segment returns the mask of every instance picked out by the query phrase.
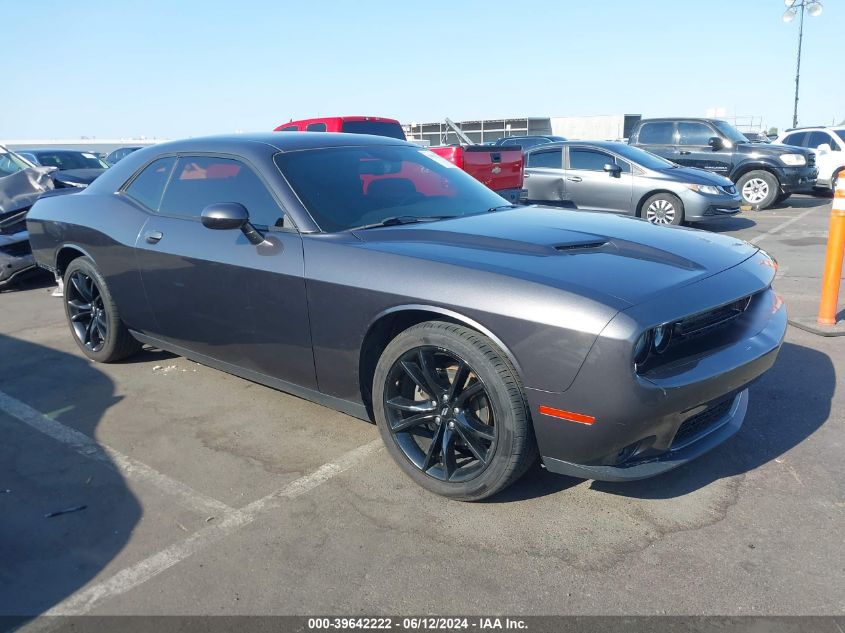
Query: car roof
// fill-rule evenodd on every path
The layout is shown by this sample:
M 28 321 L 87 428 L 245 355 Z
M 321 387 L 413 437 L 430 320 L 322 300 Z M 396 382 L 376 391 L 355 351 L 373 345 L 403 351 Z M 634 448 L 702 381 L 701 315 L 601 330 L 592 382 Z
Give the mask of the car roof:
M 67 152 L 82 153 L 94 153 L 94 150 L 84 150 L 69 148 L 45 147 L 28 148 L 15 149 L 16 152 L 43 153 Z
M 253 149 L 256 144 L 269 146 L 279 151 L 291 151 L 332 147 L 390 145 L 420 147 L 406 141 L 386 137 L 364 134 L 313 132 L 262 132 L 211 136 L 192 138 L 159 143 L 154 146 L 159 153 L 195 151 L 203 152 L 228 150 L 233 151 Z

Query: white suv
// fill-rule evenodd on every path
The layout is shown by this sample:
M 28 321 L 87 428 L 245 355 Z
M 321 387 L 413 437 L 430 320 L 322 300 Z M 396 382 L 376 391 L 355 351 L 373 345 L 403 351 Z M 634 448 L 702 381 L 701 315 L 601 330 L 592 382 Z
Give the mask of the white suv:
M 816 165 L 818 169 L 817 188 L 835 190 L 838 178 L 845 173 L 845 126 L 836 126 L 834 127 L 811 127 L 791 129 L 780 134 L 775 142 L 795 146 L 813 149 L 816 153 Z

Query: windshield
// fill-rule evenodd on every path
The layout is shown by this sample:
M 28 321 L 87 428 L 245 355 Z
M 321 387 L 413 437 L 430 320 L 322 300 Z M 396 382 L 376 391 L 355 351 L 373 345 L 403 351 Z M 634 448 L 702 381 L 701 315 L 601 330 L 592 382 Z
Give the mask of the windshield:
M 734 127 L 725 121 L 714 121 L 713 123 L 718 130 L 728 139 L 735 143 L 749 143 L 748 139 Z
M 313 149 L 280 153 L 275 156 L 276 164 L 306 208 L 323 231 L 334 232 L 380 223 L 389 218 L 401 217 L 405 219 L 461 216 L 481 213 L 507 204 L 505 200 L 453 164 L 427 150 L 408 146 L 370 145 Z
M 341 132 L 348 133 L 367 134 L 387 137 L 401 140 L 405 140 L 405 135 L 400 124 L 394 122 L 372 121 L 363 120 L 361 121 L 344 121 L 342 125 Z
M 0 150 L 0 177 L 9 176 L 31 166 L 28 165 L 14 154 L 6 151 Z
M 35 155 L 41 165 L 46 166 L 52 166 L 56 167 L 60 170 L 83 169 L 90 168 L 106 168 L 109 166 L 101 160 L 95 155 L 88 152 L 66 151 L 41 151 L 37 152 L 29 152 Z
M 620 143 L 611 148 L 621 156 L 645 168 L 655 170 L 661 170 L 676 167 L 676 164 L 670 161 L 642 149 L 621 143 Z

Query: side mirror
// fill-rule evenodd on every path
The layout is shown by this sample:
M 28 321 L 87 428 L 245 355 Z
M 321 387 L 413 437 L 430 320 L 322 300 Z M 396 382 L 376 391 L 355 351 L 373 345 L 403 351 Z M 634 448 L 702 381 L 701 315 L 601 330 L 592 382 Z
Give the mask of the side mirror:
M 715 151 L 719 150 L 724 148 L 724 142 L 722 138 L 714 136 L 708 139 L 708 145 Z
M 823 154 L 828 153 L 832 151 L 830 144 L 825 143 L 820 145 L 816 148 L 817 153 Z
M 620 165 L 607 163 L 603 166 L 603 170 L 608 173 L 612 177 L 619 177 L 622 171 Z
M 218 230 L 225 230 L 240 229 L 251 244 L 256 245 L 263 243 L 265 238 L 249 223 L 249 215 L 247 209 L 242 205 L 238 203 L 225 202 L 212 204 L 203 209 L 201 216 L 201 222 L 206 228 Z
M 203 226 L 211 229 L 222 230 L 241 229 L 249 220 L 249 215 L 245 207 L 238 203 L 215 203 L 204 208 L 201 214 L 201 219 Z

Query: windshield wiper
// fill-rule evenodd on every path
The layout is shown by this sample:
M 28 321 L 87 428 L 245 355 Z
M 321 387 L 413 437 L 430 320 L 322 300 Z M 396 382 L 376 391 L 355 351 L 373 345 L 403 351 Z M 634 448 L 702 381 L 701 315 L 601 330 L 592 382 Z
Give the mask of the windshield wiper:
M 493 207 L 487 209 L 486 212 L 495 212 L 504 209 L 513 208 L 517 208 L 521 205 L 519 205 L 508 203 L 509 204 L 505 204 Z
M 405 216 L 392 216 L 378 222 L 351 228 L 350 230 L 361 230 L 373 228 L 392 226 L 435 221 L 455 217 L 454 215 L 428 216 L 413 216 L 407 215 Z

